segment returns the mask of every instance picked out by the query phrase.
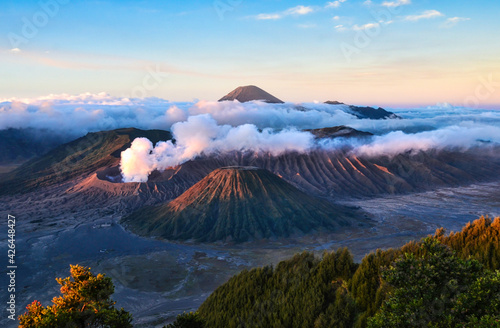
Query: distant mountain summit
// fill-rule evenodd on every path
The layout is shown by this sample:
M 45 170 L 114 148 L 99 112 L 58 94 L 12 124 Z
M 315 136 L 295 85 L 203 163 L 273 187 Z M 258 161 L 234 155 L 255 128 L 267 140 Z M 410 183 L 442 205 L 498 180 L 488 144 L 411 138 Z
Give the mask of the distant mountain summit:
M 377 108 L 369 107 L 363 107 L 351 105 L 347 105 L 342 102 L 336 101 L 326 101 L 325 104 L 334 105 L 343 105 L 348 106 L 348 111 L 352 114 L 361 119 L 399 119 L 401 118 L 392 112 L 387 111 L 381 107 Z
M 220 99 L 219 102 L 226 101 L 232 101 L 237 100 L 241 103 L 260 100 L 267 103 L 278 104 L 284 103 L 284 102 L 260 88 L 253 85 L 241 86 L 232 91 Z M 361 119 L 393 119 L 400 118 L 397 115 L 382 108 L 362 107 L 358 106 L 348 105 L 338 101 L 326 101 L 325 104 L 340 106 L 341 109 Z M 297 106 L 296 109 L 305 111 L 309 109 L 302 106 Z
M 317 139 L 334 138 L 342 137 L 345 138 L 350 138 L 369 137 L 374 135 L 368 132 L 360 131 L 350 127 L 346 126 L 334 126 L 336 127 L 331 127 L 316 129 L 307 129 L 303 131 L 311 132 Z
M 237 100 L 242 103 L 256 100 L 260 100 L 269 103 L 284 103 L 284 102 L 265 91 L 256 86 L 251 85 L 249 86 L 241 86 L 232 91 L 228 94 L 219 100 L 219 102 L 224 101 L 232 101 Z
M 215 170 L 176 199 L 167 204 L 144 208 L 133 213 L 122 220 L 133 232 L 143 235 L 179 240 L 194 240 L 203 242 L 224 241 L 242 242 L 255 239 L 278 237 L 287 237 L 295 233 L 305 233 L 315 229 L 324 228 L 331 230 L 356 222 L 351 210 L 308 195 L 267 170 L 253 167 L 226 167 Z

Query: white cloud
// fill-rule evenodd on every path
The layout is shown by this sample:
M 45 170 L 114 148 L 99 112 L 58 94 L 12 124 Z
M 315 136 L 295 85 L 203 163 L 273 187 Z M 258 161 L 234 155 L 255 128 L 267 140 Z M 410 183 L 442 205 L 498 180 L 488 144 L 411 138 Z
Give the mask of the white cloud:
M 280 13 L 272 13 L 270 14 L 266 13 L 262 13 L 254 17 L 258 20 L 277 20 L 287 16 L 295 16 L 306 15 L 314 12 L 316 10 L 312 7 L 310 6 L 306 6 L 301 5 L 294 7 L 293 7 L 286 10 Z
M 339 20 L 341 18 L 339 16 L 335 16 L 331 19 L 335 20 Z
M 318 26 L 315 24 L 299 24 L 298 27 L 304 29 L 308 29 L 315 28 Z
M 427 108 L 403 110 L 395 112 L 405 119 L 389 120 L 379 120 L 359 119 L 350 114 L 350 108 L 346 105 L 330 105 L 319 103 L 307 103 L 301 104 L 306 111 L 292 103 L 278 104 L 269 104 L 261 102 L 247 102 L 249 103 L 208 101 L 188 102 L 171 102 L 158 98 L 133 99 L 116 97 L 104 93 L 94 94 L 87 93 L 79 95 L 52 95 L 31 99 L 0 99 L 0 130 L 10 128 L 30 128 L 45 129 L 76 138 L 90 132 L 130 127 L 145 129 L 172 129 L 174 125 L 178 127 L 186 125 L 176 123 L 188 122 L 191 117 L 210 116 L 209 125 L 216 131 L 222 131 L 224 143 L 216 147 L 222 150 L 232 135 L 226 135 L 228 127 L 241 127 L 231 133 L 255 137 L 259 144 L 266 142 L 265 135 L 256 132 L 255 128 L 261 132 L 268 128 L 275 132 L 295 128 L 299 130 L 345 125 L 360 130 L 382 135 L 396 131 L 412 132 L 429 130 L 440 130 L 452 126 L 462 126 L 464 132 L 471 128 L 482 133 L 474 133 L 474 137 L 493 142 L 500 142 L 500 111 L 458 108 L 443 104 Z M 445 144 L 449 145 L 456 137 L 453 129 L 453 137 L 447 138 Z M 429 135 L 418 135 L 424 140 L 428 140 Z M 374 148 L 365 148 L 366 152 L 372 152 Z M 177 135 L 185 130 L 177 128 Z M 397 148 L 392 149 L 406 149 L 407 145 Z M 464 142 L 473 141 L 473 136 Z M 190 131 L 201 131 L 201 127 Z M 186 146 L 193 147 L 187 140 Z M 337 29 L 345 28 L 338 24 Z M 252 149 L 248 143 L 247 148 Z
M 342 3 L 346 2 L 348 0 L 335 0 L 337 1 L 329 2 L 325 5 L 325 8 L 338 8 L 340 7 Z
M 408 21 L 418 21 L 424 19 L 428 19 L 440 17 L 445 15 L 436 10 L 426 10 L 428 11 L 424 11 L 422 14 L 418 15 L 410 15 L 405 18 Z
M 411 4 L 411 0 L 398 0 L 396 1 L 386 1 L 382 3 L 382 6 L 394 8 L 394 7 L 398 7 L 403 5 L 407 5 Z M 371 4 L 371 1 L 370 2 Z
M 368 23 L 360 26 L 356 25 L 353 26 L 353 30 L 356 31 L 366 30 L 368 29 L 379 28 L 380 26 L 380 24 L 378 23 Z
M 319 103 L 304 103 L 300 109 L 294 103 L 270 104 L 262 102 L 249 103 L 206 101 L 175 103 L 159 98 L 134 99 L 115 97 L 105 93 L 94 94 L 86 93 L 79 95 L 52 95 L 31 99 L 0 99 L 0 129 L 15 128 L 36 128 L 59 132 L 67 136 L 80 137 L 89 132 L 129 127 L 172 130 L 178 143 L 161 142 L 155 146 L 146 140 L 139 140 L 122 158 L 126 163 L 123 169 L 131 181 L 144 181 L 152 169 L 175 165 L 204 153 L 209 154 L 234 150 L 261 151 L 277 154 L 289 150 L 304 152 L 320 147 L 331 149 L 348 146 L 358 153 L 367 155 L 394 154 L 411 150 L 441 149 L 450 147 L 459 149 L 475 146 L 484 146 L 500 144 L 500 111 L 458 108 L 445 104 L 419 109 L 395 110 L 403 119 L 375 120 L 359 119 L 349 113 L 351 109 L 346 105 L 330 105 Z M 344 125 L 376 134 L 371 140 L 360 141 L 334 140 L 330 142 L 315 143 L 310 134 L 300 130 L 335 126 Z M 343 25 L 337 25 L 337 29 L 343 29 Z
M 305 15 L 314 12 L 314 10 L 313 8 L 309 6 L 304 6 L 300 5 L 289 9 L 284 12 L 285 15 Z
M 475 146 L 484 145 L 484 136 L 489 136 L 485 139 L 498 144 L 500 141 L 500 128 L 496 126 L 473 126 L 466 124 L 444 127 L 438 130 L 421 132 L 413 134 L 407 134 L 400 131 L 391 132 L 385 135 L 374 137 L 372 142 L 361 146 L 354 150 L 355 154 L 368 156 L 393 155 L 410 151 L 426 151 L 430 149 L 443 149 L 447 148 L 465 150 Z
M 450 28 L 458 24 L 459 22 L 468 21 L 470 20 L 470 18 L 458 17 L 454 17 L 452 18 L 448 18 L 444 24 L 441 26 L 445 28 Z
M 18 48 L 17 48 L 10 49 L 10 52 L 13 53 L 20 53 L 21 51 L 22 50 Z
M 154 146 L 149 140 L 142 138 L 136 139 L 130 148 L 122 153 L 121 169 L 126 182 L 145 182 L 152 171 L 156 169 L 161 170 L 181 164 L 203 154 L 208 155 L 236 151 L 263 152 L 275 156 L 291 151 L 305 153 L 315 149 L 334 150 L 349 147 L 354 154 L 366 156 L 395 155 L 401 153 L 434 149 L 446 149 L 465 150 L 472 147 L 496 145 L 500 144 L 500 127 L 493 125 L 463 120 L 457 123 L 452 120 L 447 120 L 445 125 L 429 131 L 406 133 L 400 130 L 386 132 L 365 140 L 353 139 L 332 139 L 314 140 L 311 133 L 288 127 L 283 129 L 259 128 L 253 124 L 230 125 L 221 123 L 210 114 L 191 116 L 185 121 L 174 124 L 171 130 L 176 143 L 170 141 L 160 142 Z M 381 120 L 378 124 L 414 124 L 409 120 Z M 454 109 L 447 107 L 443 109 L 449 114 Z M 436 121 L 434 116 L 429 122 Z M 375 122 L 363 122 L 368 125 Z M 429 114 L 437 111 L 429 110 Z M 364 120 L 358 120 L 361 124 Z
M 367 1 L 364 1 L 363 5 L 368 6 L 370 6 L 374 3 L 370 0 L 365 0 Z
M 390 25 L 391 24 L 395 22 L 392 20 L 386 21 L 382 20 L 381 19 L 378 23 L 386 25 Z
M 276 20 L 281 18 L 283 17 L 279 14 L 260 14 L 256 16 L 257 21 L 258 20 Z
M 335 29 L 340 32 L 343 32 L 349 29 L 347 28 L 343 25 L 338 25 L 334 27 L 336 28 Z

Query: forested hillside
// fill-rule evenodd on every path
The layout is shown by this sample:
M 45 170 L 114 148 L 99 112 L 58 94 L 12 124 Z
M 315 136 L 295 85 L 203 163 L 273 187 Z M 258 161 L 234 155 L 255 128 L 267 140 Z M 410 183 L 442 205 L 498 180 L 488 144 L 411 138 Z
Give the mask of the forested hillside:
M 200 307 L 198 313 L 191 316 L 197 320 L 198 327 L 429 327 L 500 327 L 500 217 L 493 220 L 483 217 L 466 226 L 462 231 L 445 235 L 444 229 L 438 229 L 435 235 L 418 242 L 411 242 L 398 249 L 380 250 L 365 256 L 360 264 L 355 263 L 349 251 L 344 248 L 329 252 L 318 258 L 311 253 L 305 252 L 280 263 L 275 267 L 269 266 L 242 272 L 217 289 Z

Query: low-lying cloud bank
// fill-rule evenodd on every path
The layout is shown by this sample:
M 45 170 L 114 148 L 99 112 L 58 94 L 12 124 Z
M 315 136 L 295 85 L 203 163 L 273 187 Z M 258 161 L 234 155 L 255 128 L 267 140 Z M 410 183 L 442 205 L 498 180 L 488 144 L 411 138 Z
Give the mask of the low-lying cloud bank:
M 425 151 L 431 149 L 452 149 L 461 151 L 472 147 L 496 145 L 500 144 L 500 127 L 481 125 L 466 123 L 435 130 L 409 134 L 399 131 L 392 132 L 366 140 L 341 138 L 315 140 L 314 136 L 309 132 L 294 129 L 274 130 L 269 128 L 262 130 L 251 124 L 246 124 L 235 127 L 228 125 L 219 125 L 208 113 L 196 116 L 190 116 L 186 122 L 173 124 L 172 131 L 176 144 L 170 141 L 160 142 L 155 146 L 147 139 L 143 138 L 135 139 L 130 148 L 122 153 L 121 170 L 125 182 L 146 182 L 150 173 L 155 170 L 162 170 L 179 165 L 200 155 L 210 155 L 232 151 L 249 151 L 269 154 L 275 156 L 292 151 L 303 153 L 319 149 L 332 151 L 348 147 L 350 152 L 358 156 L 370 157 L 381 156 L 392 156 L 406 152 Z
M 466 150 L 472 147 L 496 145 L 500 144 L 500 127 L 481 125 L 462 124 L 453 126 L 446 127 L 436 130 L 423 132 L 412 134 L 406 134 L 400 131 L 393 132 L 380 136 L 374 136 L 371 142 L 357 147 L 353 151 L 361 156 L 367 156 L 371 157 L 385 155 L 390 156 L 411 151 L 426 151 L 432 149 L 447 149 Z
M 454 148 L 466 149 L 470 147 L 491 145 L 500 143 L 500 110 L 483 110 L 459 108 L 446 104 L 417 109 L 390 109 L 403 119 L 372 120 L 358 118 L 351 114 L 348 105 L 330 105 L 319 103 L 294 104 L 290 103 L 280 104 L 202 101 L 186 102 L 172 102 L 158 98 L 133 99 L 114 97 L 104 93 L 96 94 L 54 95 L 32 99 L 14 99 L 0 100 L 0 130 L 11 128 L 27 128 L 42 129 L 77 138 L 89 132 L 129 127 L 172 130 L 177 144 L 168 141 L 153 145 L 149 140 L 138 139 L 122 155 L 121 167 L 126 181 L 145 181 L 151 171 L 177 165 L 201 155 L 234 150 L 264 152 L 276 155 L 288 151 L 306 152 L 316 148 L 331 149 L 349 147 L 358 155 L 370 156 L 389 155 L 415 150 Z M 375 134 L 372 139 L 362 141 L 354 139 L 315 140 L 311 133 L 301 130 L 329 127 L 343 125 Z
M 479 123 L 500 125 L 500 111 L 457 108 L 446 104 L 418 110 L 391 110 L 405 119 L 399 120 L 379 120 L 359 119 L 349 113 L 348 106 L 317 103 L 292 104 L 269 104 L 261 102 L 240 103 L 234 102 L 199 101 L 191 102 L 172 102 L 158 98 L 131 99 L 111 96 L 105 93 L 95 94 L 86 93 L 81 95 L 53 95 L 31 99 L 0 99 L 0 130 L 11 128 L 29 128 L 46 129 L 66 133 L 78 137 L 90 132 L 130 127 L 145 129 L 163 129 L 168 130 L 176 123 L 186 121 L 188 117 L 201 114 L 210 114 L 219 125 L 238 126 L 244 124 L 252 124 L 261 129 L 267 128 L 282 129 L 292 127 L 299 129 L 309 129 L 345 125 L 361 130 L 379 134 L 397 130 L 412 132 L 439 128 L 468 121 Z

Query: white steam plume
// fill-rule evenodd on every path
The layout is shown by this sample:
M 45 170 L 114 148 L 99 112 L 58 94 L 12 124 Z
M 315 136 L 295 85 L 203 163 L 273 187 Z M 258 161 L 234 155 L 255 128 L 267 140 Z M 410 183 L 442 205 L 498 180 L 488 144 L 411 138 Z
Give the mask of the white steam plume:
M 305 152 L 319 148 L 333 151 L 347 146 L 351 148 L 351 152 L 359 156 L 372 157 L 383 155 L 391 156 L 410 151 L 425 151 L 431 149 L 449 149 L 464 150 L 475 146 L 494 145 L 500 144 L 500 127 L 482 125 L 480 126 L 470 123 L 412 134 L 407 134 L 400 131 L 391 132 L 381 136 L 375 136 L 368 140 L 339 138 L 315 140 L 311 133 L 295 130 L 283 130 L 276 132 L 270 129 L 259 131 L 255 125 L 247 124 L 235 127 L 227 125 L 219 125 L 210 115 L 205 114 L 197 116 L 190 116 L 186 122 L 174 124 L 172 128 L 173 135 L 177 142 L 175 146 L 171 141 L 160 142 L 154 147 L 150 141 L 144 138 L 135 139 L 131 147 L 122 153 L 121 169 L 125 182 L 145 182 L 152 171 L 156 169 L 163 170 L 169 167 L 173 167 L 195 158 L 201 154 L 207 155 L 232 151 L 246 151 L 265 152 L 274 155 L 279 155 L 288 151 Z
M 142 138 L 135 139 L 130 148 L 122 152 L 120 168 L 125 182 L 145 182 L 152 171 L 156 169 L 161 170 L 181 164 L 202 154 L 210 154 L 231 151 L 246 151 L 265 152 L 276 156 L 288 151 L 305 152 L 312 148 L 314 136 L 308 132 L 304 132 L 293 129 L 287 129 L 276 132 L 268 128 L 261 131 L 254 125 L 246 124 L 235 127 L 228 125 L 218 125 L 216 120 L 207 114 L 188 117 L 186 122 L 175 123 L 172 127 L 172 133 L 177 143 L 169 141 L 157 143 L 156 148 L 148 139 Z

